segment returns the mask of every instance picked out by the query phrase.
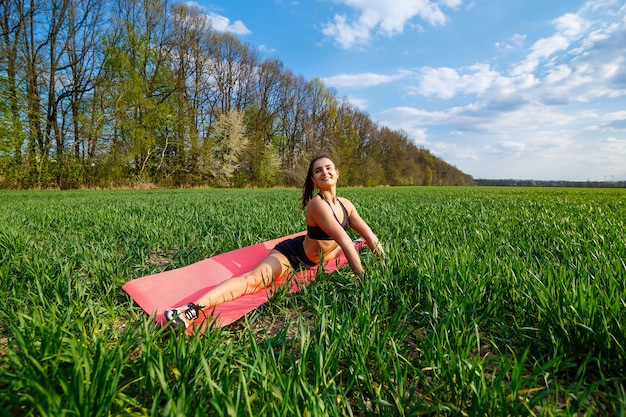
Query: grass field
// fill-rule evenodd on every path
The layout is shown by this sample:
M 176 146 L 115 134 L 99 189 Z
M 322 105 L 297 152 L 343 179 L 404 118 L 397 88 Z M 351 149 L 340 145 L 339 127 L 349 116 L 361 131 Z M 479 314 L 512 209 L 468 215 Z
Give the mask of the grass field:
M 464 415 L 475 416 L 590 415 L 623 416 L 626 412 L 626 197 L 624 190 L 476 188 L 413 188 L 339 189 L 340 195 L 350 198 L 383 242 L 390 257 L 384 262 L 364 253 L 365 278 L 359 281 L 348 269 L 322 276 L 298 294 L 279 293 L 265 306 L 229 328 L 209 330 L 203 338 L 177 336 L 168 328 L 160 329 L 126 295 L 121 286 L 133 278 L 186 265 L 219 253 L 304 229 L 298 190 L 152 190 L 148 191 L 0 192 L 0 416 L 132 416 L 279 415 L 283 416 L 372 415 Z

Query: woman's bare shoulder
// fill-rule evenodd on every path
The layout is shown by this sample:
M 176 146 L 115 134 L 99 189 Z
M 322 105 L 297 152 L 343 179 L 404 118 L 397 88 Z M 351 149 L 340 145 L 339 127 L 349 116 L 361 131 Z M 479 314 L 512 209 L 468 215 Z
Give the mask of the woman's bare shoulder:
M 316 195 L 309 201 L 307 205 L 307 209 L 309 208 L 316 209 L 320 207 L 320 202 L 321 204 L 322 200 L 319 196 Z
M 317 196 L 314 196 L 308 203 L 306 207 L 306 211 L 307 217 L 311 215 L 313 213 L 319 213 L 322 209 L 323 211 L 323 207 L 320 203 L 323 201 Z
M 350 212 L 351 211 L 356 209 L 352 202 L 346 198 L 342 197 L 338 197 L 339 201 L 345 206 L 346 210 Z

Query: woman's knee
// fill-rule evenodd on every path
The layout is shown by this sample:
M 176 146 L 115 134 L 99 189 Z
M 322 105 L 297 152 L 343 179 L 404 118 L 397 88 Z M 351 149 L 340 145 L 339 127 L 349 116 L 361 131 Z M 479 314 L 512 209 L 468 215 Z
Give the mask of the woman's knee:
M 271 269 L 267 268 L 260 268 L 252 272 L 241 277 L 245 283 L 246 291 L 248 294 L 256 292 L 271 285 L 274 279 L 273 274 Z
M 245 294 L 251 294 L 256 292 L 262 289 L 267 286 L 265 280 L 255 275 L 250 274 L 242 277 L 241 278 L 244 283 Z
M 283 267 L 279 259 L 275 256 L 269 255 L 257 268 L 243 278 L 246 280 L 246 285 L 256 292 L 264 288 L 266 288 L 272 285 L 273 281 L 283 273 Z

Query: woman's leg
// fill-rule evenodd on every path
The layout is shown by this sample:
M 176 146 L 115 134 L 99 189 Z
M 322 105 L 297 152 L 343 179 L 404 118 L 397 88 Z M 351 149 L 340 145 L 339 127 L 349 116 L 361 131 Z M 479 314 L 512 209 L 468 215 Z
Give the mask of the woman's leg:
M 252 294 L 264 288 L 271 286 L 274 281 L 289 271 L 289 262 L 284 255 L 274 250 L 272 250 L 268 256 L 262 261 L 251 271 L 240 276 L 231 278 L 221 283 L 213 288 L 196 300 L 195 304 L 204 308 L 208 309 L 225 302 L 233 300 L 247 294 Z
M 175 327 L 184 325 L 186 334 L 191 335 L 194 331 L 194 327 L 202 325 L 203 321 L 210 317 L 210 311 L 217 305 L 240 297 L 246 294 L 251 294 L 272 285 L 275 280 L 290 271 L 288 258 L 273 249 L 269 255 L 252 270 L 246 274 L 228 279 L 210 290 L 193 303 L 189 303 L 181 307 L 164 310 L 164 317 Z

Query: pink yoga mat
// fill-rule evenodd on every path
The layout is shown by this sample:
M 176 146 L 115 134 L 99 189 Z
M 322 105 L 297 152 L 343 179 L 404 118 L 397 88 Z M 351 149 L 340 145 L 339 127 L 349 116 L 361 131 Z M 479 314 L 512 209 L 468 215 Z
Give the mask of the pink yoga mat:
M 253 268 L 281 241 L 301 235 L 305 232 L 294 234 L 217 255 L 187 266 L 135 279 L 125 284 L 123 288 L 144 311 L 149 314 L 156 313 L 156 320 L 161 324 L 165 323 L 164 310 L 182 305 L 195 300 L 201 295 L 225 280 L 249 271 Z M 296 292 L 303 285 L 315 279 L 317 267 L 299 272 L 295 277 L 274 281 L 274 286 L 217 306 L 213 313 L 213 326 L 222 327 L 230 324 L 241 318 L 246 314 L 262 305 L 271 297 L 273 289 L 290 284 L 290 292 Z M 325 272 L 331 272 L 348 262 L 343 254 L 339 257 L 324 264 Z M 364 240 L 357 240 L 354 245 L 358 249 L 364 244 Z M 204 331 L 206 323 L 200 330 Z

